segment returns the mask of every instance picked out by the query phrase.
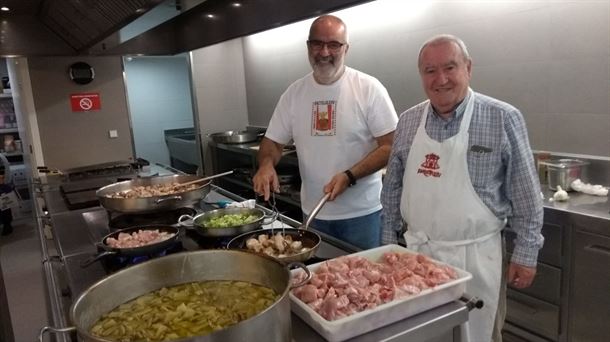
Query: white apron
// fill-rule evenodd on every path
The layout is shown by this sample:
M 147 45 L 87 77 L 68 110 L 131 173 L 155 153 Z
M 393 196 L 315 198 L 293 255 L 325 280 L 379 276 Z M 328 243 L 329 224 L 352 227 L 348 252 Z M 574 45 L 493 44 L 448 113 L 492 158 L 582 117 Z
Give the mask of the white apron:
M 408 248 L 430 256 L 436 259 L 466 270 L 473 274 L 473 279 L 466 285 L 466 292 L 483 300 L 485 306 L 480 310 L 472 310 L 462 337 L 465 341 L 482 342 L 491 341 L 498 302 L 502 267 L 502 248 L 500 232 L 505 225 L 505 221 L 498 219 L 481 200 L 474 190 L 467 167 L 468 131 L 473 112 L 474 94 L 470 89 L 470 96 L 458 134 L 442 142 L 437 142 L 429 137 L 425 130 L 426 116 L 431 108 L 429 102 L 424 113 L 409 153 L 403 178 L 403 191 L 401 197 L 401 214 L 408 226 L 405 238 Z

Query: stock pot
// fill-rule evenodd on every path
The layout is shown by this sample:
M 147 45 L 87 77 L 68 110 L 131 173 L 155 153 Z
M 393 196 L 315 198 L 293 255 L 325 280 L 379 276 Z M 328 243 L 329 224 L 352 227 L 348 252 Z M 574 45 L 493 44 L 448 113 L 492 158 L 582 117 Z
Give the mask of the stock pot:
M 240 251 L 218 250 L 202 250 L 198 251 L 178 253 L 150 260 L 124 269 L 104 278 L 83 292 L 75 301 L 70 310 L 70 319 L 74 326 L 66 328 L 43 327 L 38 335 L 41 342 L 45 332 L 67 332 L 76 331 L 81 341 L 90 342 L 106 342 L 107 340 L 91 335 L 88 330 L 100 317 L 120 305 L 138 297 L 161 288 L 186 283 L 213 280 L 230 280 L 251 282 L 273 289 L 280 297 L 275 303 L 255 316 L 223 329 L 207 335 L 181 339 L 180 342 L 269 341 L 291 341 L 291 321 L 290 300 L 288 294 L 290 289 L 303 285 L 309 281 L 311 274 L 306 266 L 300 263 L 285 265 L 270 257 Z M 295 265 L 307 273 L 306 280 L 291 286 L 290 270 Z

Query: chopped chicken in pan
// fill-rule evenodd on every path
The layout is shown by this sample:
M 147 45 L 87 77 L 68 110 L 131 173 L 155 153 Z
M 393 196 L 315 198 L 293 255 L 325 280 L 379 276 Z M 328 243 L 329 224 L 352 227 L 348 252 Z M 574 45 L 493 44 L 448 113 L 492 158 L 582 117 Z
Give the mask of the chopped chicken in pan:
M 169 184 L 159 184 L 144 186 L 135 186 L 132 188 L 127 190 L 111 193 L 106 195 L 106 197 L 113 198 L 145 198 L 157 196 L 161 196 L 174 194 L 192 190 L 199 188 L 202 185 L 198 184 L 191 184 L 186 186 L 182 186 L 178 183 L 173 183 Z
M 152 230 L 151 229 L 145 230 L 139 230 L 130 234 L 121 232 L 116 238 L 108 237 L 105 242 L 109 247 L 116 248 L 133 248 L 145 246 L 164 241 L 174 236 L 176 233 L 170 233 L 156 229 Z
M 291 235 L 285 235 L 279 232 L 274 235 L 264 234 L 258 235 L 258 238 L 251 238 L 246 241 L 246 245 L 247 249 L 260 253 L 261 252 L 273 257 L 285 257 L 290 256 L 308 251 L 311 248 L 303 247 L 302 242 L 294 239 Z

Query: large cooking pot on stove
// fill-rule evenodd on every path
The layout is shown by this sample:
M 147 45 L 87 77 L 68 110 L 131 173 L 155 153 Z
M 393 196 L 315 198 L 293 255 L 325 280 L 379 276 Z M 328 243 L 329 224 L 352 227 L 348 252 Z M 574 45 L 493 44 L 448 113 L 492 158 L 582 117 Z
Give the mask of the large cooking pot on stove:
M 244 233 L 261 229 L 261 226 L 271 224 L 277 217 L 276 212 L 267 216 L 262 209 L 256 208 L 248 208 L 235 207 L 231 208 L 225 208 L 208 211 L 195 216 L 185 215 L 180 216 L 177 223 L 188 228 L 192 228 L 201 236 L 210 238 L 231 237 Z M 250 215 L 258 217 L 254 221 L 244 224 L 236 225 L 225 227 L 215 227 L 210 225 L 209 222 L 212 219 L 219 218 L 226 215 Z
M 180 340 L 182 342 L 192 341 L 203 342 L 248 341 L 291 341 L 291 323 L 290 302 L 288 294 L 290 289 L 305 284 L 311 277 L 309 270 L 302 264 L 298 263 L 287 266 L 272 258 L 239 251 L 217 250 L 202 250 L 198 251 L 178 253 L 144 262 L 124 269 L 104 278 L 84 291 L 73 303 L 70 310 L 70 317 L 73 327 L 65 328 L 43 327 L 38 335 L 41 342 L 45 331 L 64 332 L 76 331 L 80 340 L 87 342 L 105 342 L 108 341 L 91 335 L 88 330 L 100 317 L 120 305 L 138 297 L 161 288 L 186 283 L 213 280 L 229 280 L 250 282 L 271 288 L 281 297 L 272 305 L 255 316 L 214 333 Z M 306 280 L 291 286 L 290 266 L 298 266 L 306 272 L 308 276 Z
M 265 132 L 247 131 L 240 131 L 231 130 L 227 131 L 214 133 L 208 135 L 209 138 L 216 143 L 231 144 L 240 144 L 252 142 L 256 141 L 260 137 L 264 136 Z
M 96 195 L 101 205 L 106 209 L 113 212 L 128 213 L 143 213 L 157 211 L 170 210 L 193 205 L 206 196 L 210 191 L 210 185 L 211 181 L 204 182 L 201 186 L 195 189 L 179 191 L 169 195 L 147 197 L 125 198 L 111 198 L 110 195 L 115 193 L 128 191 L 136 186 L 163 185 L 169 185 L 173 183 L 185 183 L 199 179 L 201 177 L 194 175 L 169 175 L 164 176 L 141 178 L 111 184 L 103 187 L 96 191 Z

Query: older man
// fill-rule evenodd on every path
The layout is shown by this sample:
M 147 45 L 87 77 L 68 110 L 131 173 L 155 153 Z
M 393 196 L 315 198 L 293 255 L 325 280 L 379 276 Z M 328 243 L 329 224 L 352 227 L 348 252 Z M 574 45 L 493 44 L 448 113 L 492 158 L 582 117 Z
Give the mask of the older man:
M 471 272 L 474 277 L 465 290 L 485 301 L 483 309 L 472 312 L 467 331 L 472 342 L 500 341 L 505 309 L 505 286 L 503 266 L 503 245 L 501 231 L 508 222 L 517 235 L 511 261 L 508 267 L 507 281 L 517 288 L 529 287 L 535 275 L 538 252 L 544 242 L 540 232 L 543 220 L 543 207 L 538 180 L 523 118 L 519 110 L 508 104 L 473 91 L 469 87 L 472 68 L 472 62 L 465 45 L 459 38 L 449 35 L 440 35 L 428 40 L 420 49 L 418 65 L 423 87 L 429 99 L 411 108 L 401 115 L 392 149 L 382 195 L 382 211 L 383 243 L 395 243 L 404 221 L 407 225 L 405 236 L 407 247 Z

